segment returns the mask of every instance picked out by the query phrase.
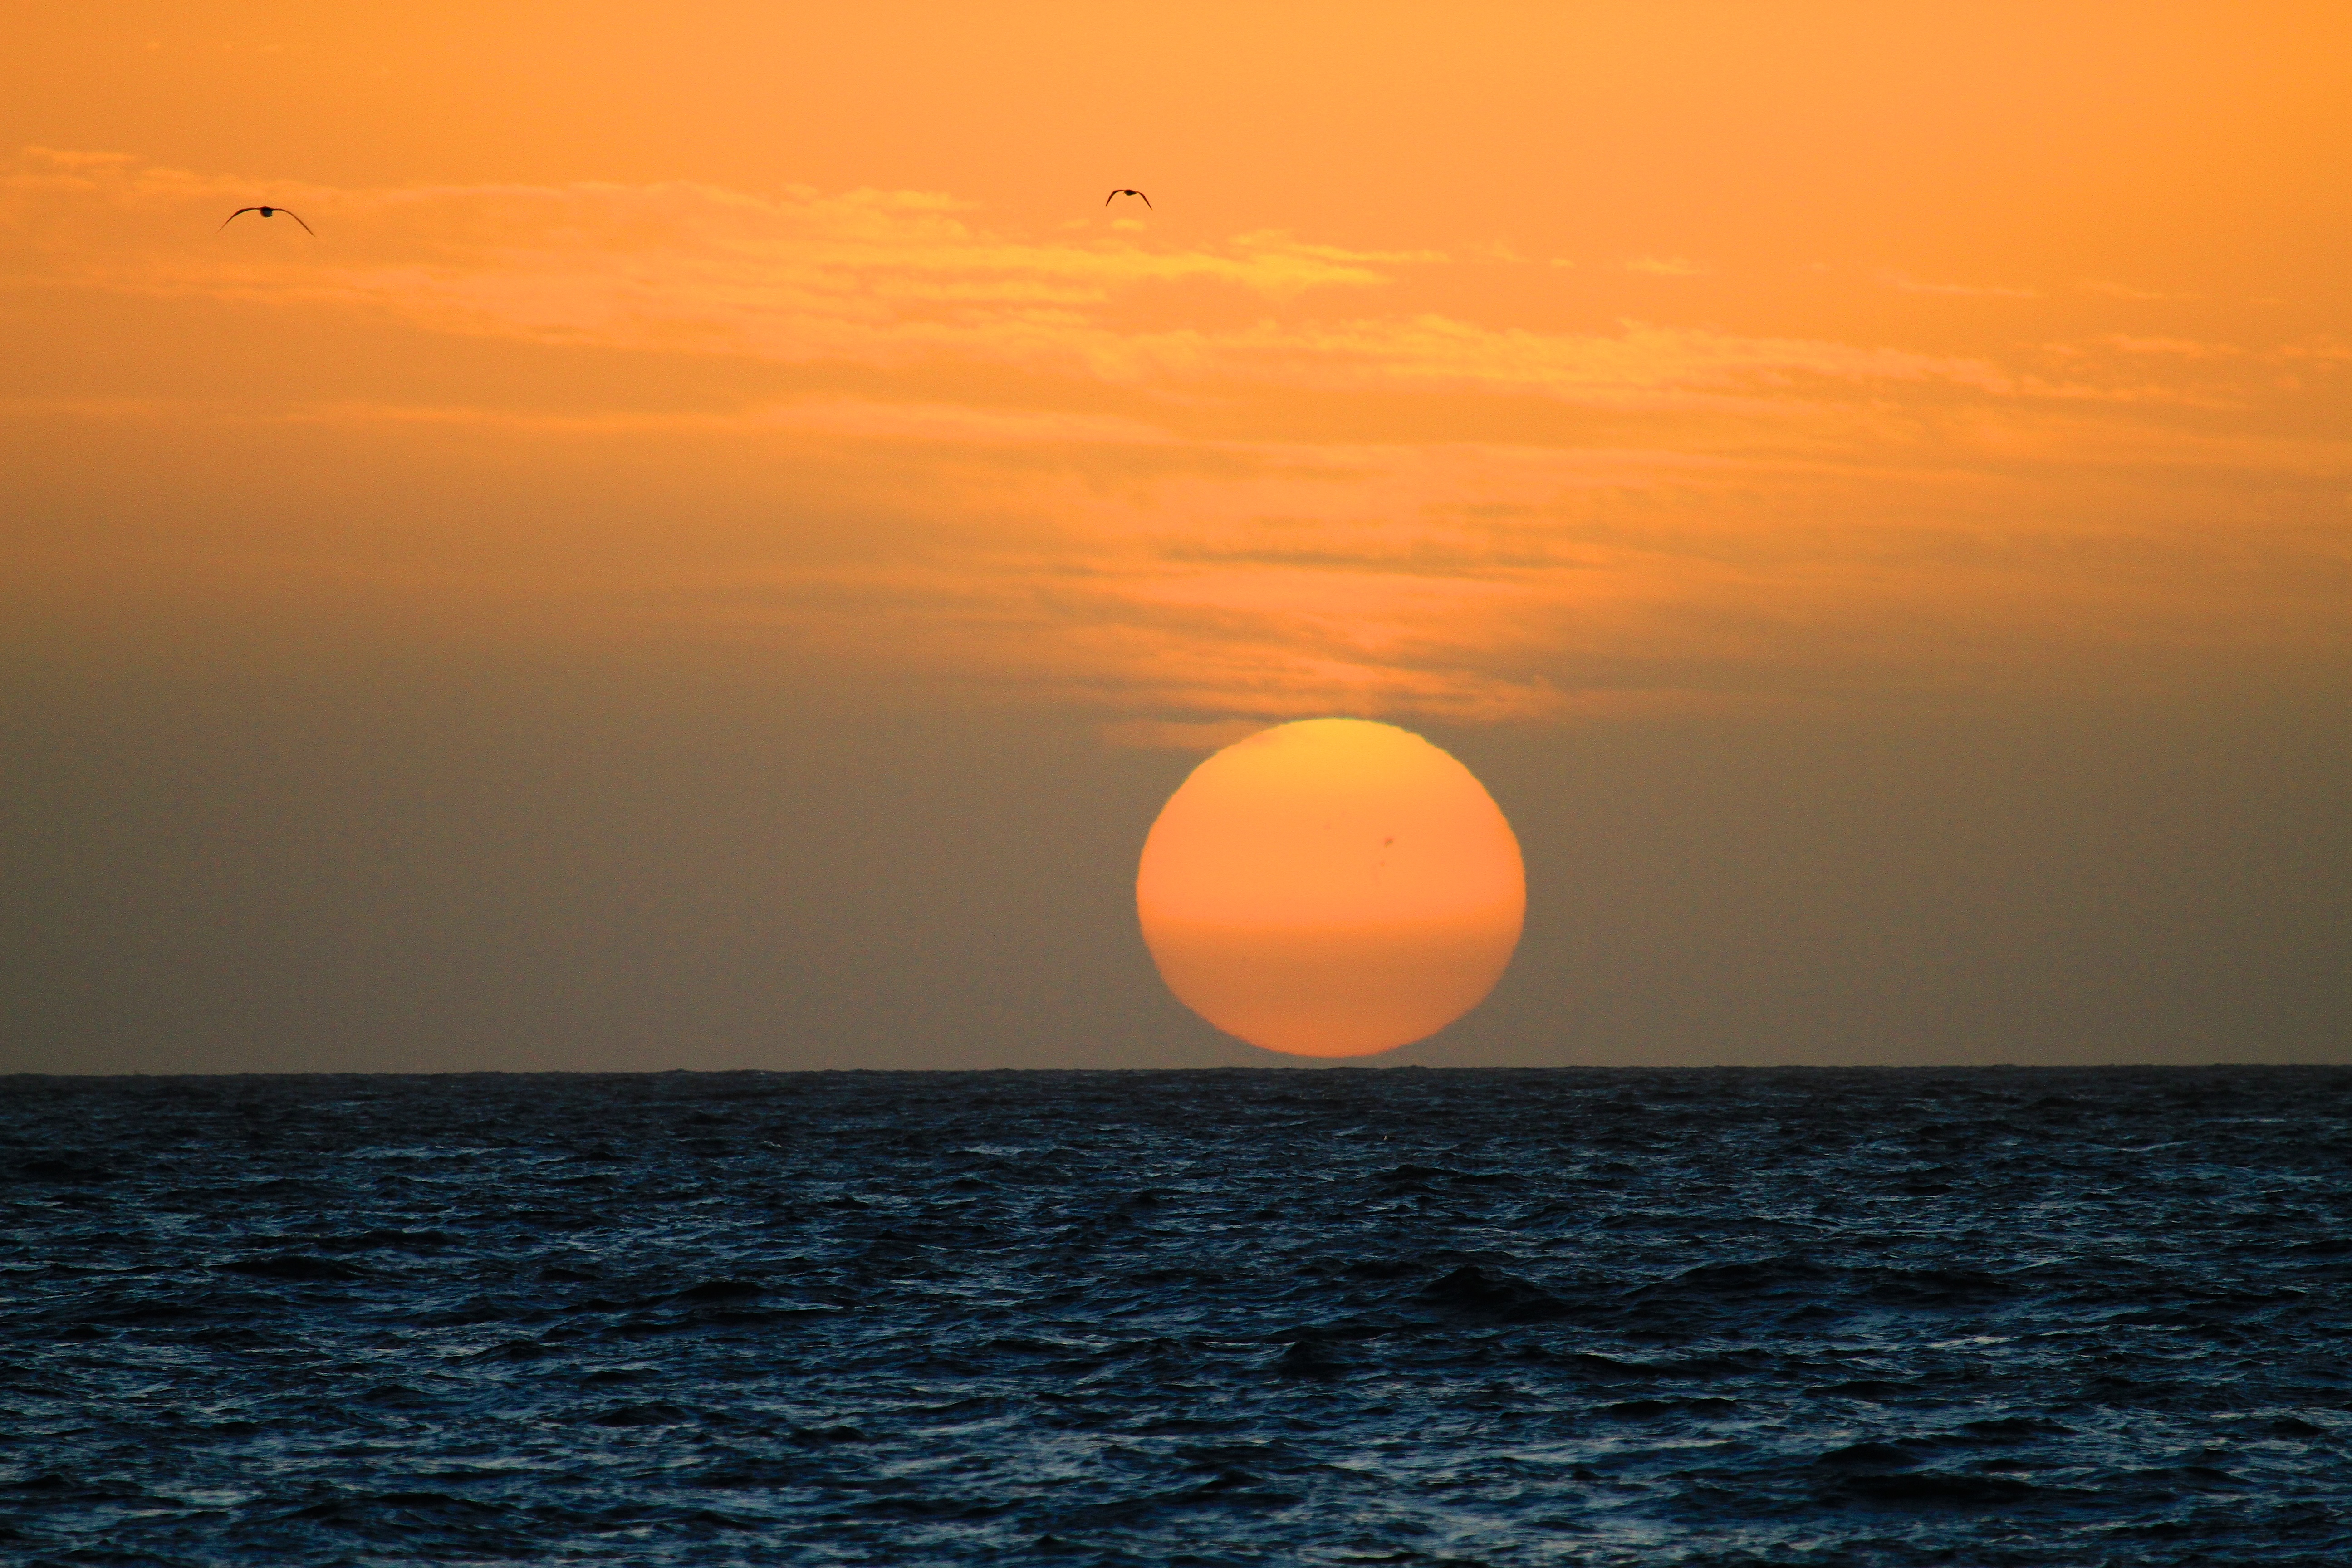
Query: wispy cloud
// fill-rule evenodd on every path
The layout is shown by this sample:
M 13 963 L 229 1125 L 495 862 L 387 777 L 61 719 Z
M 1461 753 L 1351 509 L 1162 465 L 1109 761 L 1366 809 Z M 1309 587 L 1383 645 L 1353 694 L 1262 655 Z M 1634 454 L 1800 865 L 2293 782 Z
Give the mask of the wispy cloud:
M 1892 287 L 1905 292 L 1964 297 L 2029 300 L 2042 298 L 2040 290 L 2028 288 L 1998 285 L 1924 280 L 1897 273 L 1885 275 L 1885 281 Z
M 96 153 L 28 153 L 0 176 L 0 285 L 68 326 L 126 301 L 191 354 L 217 309 L 320 331 L 405 333 L 359 373 L 259 368 L 100 387 L 67 376 L 0 409 L 32 467 L 58 419 L 259 454 L 298 439 L 324 453 L 375 453 L 409 509 L 449 512 L 443 472 L 522 474 L 553 521 L 255 539 L 254 526 L 181 531 L 173 559 L 243 548 L 287 584 L 452 584 L 634 635 L 695 637 L 1003 699 L 1093 710 L 1123 744 L 1206 744 L 1243 722 L 1328 710 L 1541 722 L 2053 681 L 2063 670 L 2158 671 L 2169 659 L 2342 647 L 2352 585 L 2325 528 L 2352 472 L 2352 443 L 2309 415 L 2265 421 L 2263 409 L 2318 407 L 2352 367 L 2336 343 L 2312 337 L 2286 389 L 2278 357 L 2183 334 L 2121 335 L 2093 319 L 2056 344 L 1904 342 L 1821 329 L 1764 333 L 1622 316 L 1604 328 L 1537 330 L 1496 320 L 1467 281 L 1491 257 L 1355 250 L 1270 232 L 1183 247 L 1098 228 L 1022 236 L 935 192 L 746 193 L 698 184 L 434 187 L 374 191 L 269 184 L 320 229 L 211 229 L 259 186 Z M 472 342 L 522 356 L 498 373 L 423 374 Z M 524 550 L 499 538 L 593 528 L 595 551 Z M 590 388 L 580 353 L 631 356 Z M 38 542 L 51 565 L 90 549 L 58 533 Z M 1903 281 L 1912 292 L 2030 294 Z M 590 477 L 625 464 L 634 490 Z
M 2143 289 L 2109 280 L 2087 279 L 2078 285 L 2084 291 L 2118 300 L 2149 301 L 2191 299 L 2195 296 L 2168 293 Z

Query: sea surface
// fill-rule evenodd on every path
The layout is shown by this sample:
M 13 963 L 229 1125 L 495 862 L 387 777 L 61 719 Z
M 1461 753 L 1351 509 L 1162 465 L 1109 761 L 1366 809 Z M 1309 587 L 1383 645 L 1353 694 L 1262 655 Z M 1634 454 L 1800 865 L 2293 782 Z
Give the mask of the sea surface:
M 2190 1564 L 2352 1563 L 2352 1070 L 1402 1070 L 0 1079 L 0 1561 L 36 1564 L 716 1563 Z

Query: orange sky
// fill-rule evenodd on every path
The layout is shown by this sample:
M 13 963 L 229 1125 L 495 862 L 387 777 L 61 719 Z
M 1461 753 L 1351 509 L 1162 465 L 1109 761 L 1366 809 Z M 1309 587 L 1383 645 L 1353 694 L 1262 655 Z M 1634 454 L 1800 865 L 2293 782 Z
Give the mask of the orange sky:
M 423 4 L 390 7 L 235 4 L 18 7 L 0 57 L 0 744 L 16 811 L 0 815 L 0 929 L 29 975 L 0 1068 L 1199 1065 L 1256 1059 L 1170 1000 L 1135 930 L 1135 860 L 1154 816 L 1202 752 L 1276 720 L 1352 713 L 1425 733 L 1485 780 L 1527 854 L 1526 936 L 1491 999 L 1402 1058 L 1433 1063 L 2339 1059 L 2344 1050 L 2352 616 L 2352 11 L 2337 4 Z
M 2174 680 L 2217 667 L 2268 679 L 2342 660 L 2352 599 L 2352 301 L 2340 148 L 2352 87 L 2352 15 L 2334 5 L 1635 5 L 1104 6 L 415 5 L 353 20 L 311 5 L 61 7 L 21 24 L 1 82 L 0 440 L 13 495 L 5 561 L 20 614 L 68 626 L 322 616 L 437 637 L 703 643 L 990 700 L 1079 708 L 1115 739 L 1202 745 L 1264 720 L 1334 710 L 1483 722 Z M 289 203 L 320 235 L 249 217 L 213 232 L 234 206 Z M 1113 184 L 1149 190 L 1156 210 L 1101 205 Z

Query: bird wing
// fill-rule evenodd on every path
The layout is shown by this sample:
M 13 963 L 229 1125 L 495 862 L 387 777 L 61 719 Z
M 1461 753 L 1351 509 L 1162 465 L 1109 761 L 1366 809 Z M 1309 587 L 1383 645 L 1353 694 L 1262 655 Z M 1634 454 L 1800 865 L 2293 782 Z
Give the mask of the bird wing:
M 290 209 L 280 207 L 278 211 L 295 218 L 298 224 L 304 227 L 306 231 L 315 237 L 315 231 L 297 214 Z
M 232 213 L 224 222 L 220 228 L 225 229 L 228 223 L 233 222 L 235 217 L 248 212 L 255 212 L 260 210 L 257 207 L 249 206 Z M 221 229 L 216 229 L 216 234 Z
M 1133 193 L 1142 199 L 1146 200 L 1147 209 L 1151 208 L 1152 205 L 1148 195 L 1139 190 Z
M 1108 205 L 1121 192 L 1115 190 L 1106 196 L 1105 205 Z

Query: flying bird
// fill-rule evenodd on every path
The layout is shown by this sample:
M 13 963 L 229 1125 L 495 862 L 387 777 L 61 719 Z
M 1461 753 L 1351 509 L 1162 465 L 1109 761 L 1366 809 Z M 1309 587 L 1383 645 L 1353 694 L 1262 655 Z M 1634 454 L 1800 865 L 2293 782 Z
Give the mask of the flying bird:
M 1115 198 L 1121 195 L 1135 196 L 1144 200 L 1148 209 L 1152 205 L 1148 195 L 1139 190 L 1130 188 L 1115 190 L 1107 196 L 1105 204 L 1107 206 Z
M 265 205 L 244 207 L 231 214 L 219 228 L 225 229 L 236 217 L 248 212 L 257 213 L 267 219 L 281 212 L 292 218 L 315 238 L 315 232 L 299 216 L 286 208 Z

